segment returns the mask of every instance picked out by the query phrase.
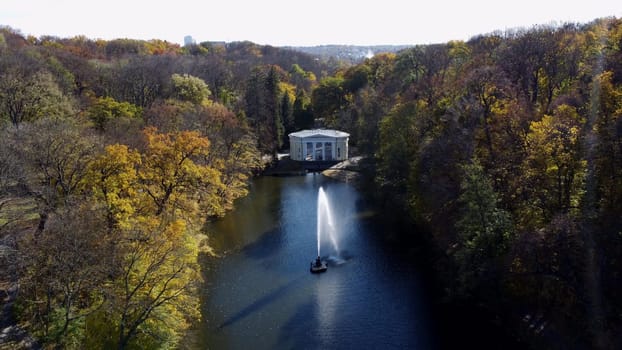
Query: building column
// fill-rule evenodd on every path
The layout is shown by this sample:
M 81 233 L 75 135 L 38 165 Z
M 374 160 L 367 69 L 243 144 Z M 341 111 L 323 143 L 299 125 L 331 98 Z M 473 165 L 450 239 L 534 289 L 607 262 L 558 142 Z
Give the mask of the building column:
M 306 140 L 305 142 L 303 138 L 302 142 L 302 146 L 303 150 L 301 159 L 299 160 L 304 161 L 306 160 L 306 156 L 308 151 L 307 150 L 307 145 Z

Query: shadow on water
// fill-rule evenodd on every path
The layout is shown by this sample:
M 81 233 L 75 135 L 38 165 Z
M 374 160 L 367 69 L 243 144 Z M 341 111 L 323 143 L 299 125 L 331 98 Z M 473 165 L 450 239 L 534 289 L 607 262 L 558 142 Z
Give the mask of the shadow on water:
M 277 227 L 264 233 L 254 242 L 244 247 L 241 251 L 246 257 L 258 260 L 264 260 L 277 255 L 279 251 L 279 247 L 282 242 L 282 231 Z
M 281 343 L 288 344 L 294 349 L 316 349 L 321 348 L 321 344 L 320 339 L 314 330 L 318 329 L 319 325 L 317 318 L 308 316 L 316 314 L 316 306 L 310 301 L 299 306 L 295 313 L 293 315 L 281 328 L 280 335 Z
M 222 329 L 233 324 L 262 309 L 281 298 L 285 295 L 297 285 L 301 281 L 301 276 L 289 282 L 258 299 L 249 305 L 240 310 L 240 311 L 226 320 L 218 326 L 218 329 Z

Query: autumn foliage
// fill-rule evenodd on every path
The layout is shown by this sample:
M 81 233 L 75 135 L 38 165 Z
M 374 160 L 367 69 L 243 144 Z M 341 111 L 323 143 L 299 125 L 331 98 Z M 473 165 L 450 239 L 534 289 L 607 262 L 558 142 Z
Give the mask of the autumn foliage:
M 408 233 L 404 241 L 426 241 L 442 299 L 476 305 L 528 344 L 537 348 L 620 348 L 619 330 L 622 324 L 622 157 L 622 20 L 607 17 L 587 24 L 570 24 L 497 32 L 442 44 L 415 46 L 397 53 L 379 54 L 356 65 L 328 64 L 307 55 L 249 43 L 204 43 L 183 48 L 160 41 L 27 38 L 9 28 L 0 28 L 0 255 L 9 267 L 0 278 L 20 284 L 15 316 L 44 346 L 66 348 L 182 348 L 185 332 L 199 317 L 196 288 L 201 276 L 197 259 L 205 235 L 203 223 L 232 209 L 235 199 L 246 195 L 248 179 L 262 166 L 261 155 L 273 155 L 287 144 L 286 132 L 319 125 L 348 131 L 352 148 L 365 156 L 366 192 L 385 212 L 386 219 Z
M 178 348 L 186 341 L 185 332 L 200 319 L 198 289 L 202 276 L 197 260 L 206 243 L 205 222 L 232 209 L 234 200 L 246 194 L 249 178 L 261 167 L 257 139 L 243 119 L 228 106 L 209 98 L 213 95 L 204 79 L 184 72 L 165 70 L 162 65 L 183 57 L 179 49 L 164 42 L 121 40 L 109 42 L 93 42 L 85 38 L 66 40 L 44 38 L 33 43 L 12 40 L 20 35 L 3 28 L 0 37 L 11 37 L 10 41 L 0 40 L 0 73 L 3 82 L 0 87 L 1 153 L 0 160 L 0 233 L 3 262 L 8 261 L 11 267 L 2 273 L 2 280 L 19 282 L 19 297 L 15 302 L 16 319 L 44 346 L 51 348 Z

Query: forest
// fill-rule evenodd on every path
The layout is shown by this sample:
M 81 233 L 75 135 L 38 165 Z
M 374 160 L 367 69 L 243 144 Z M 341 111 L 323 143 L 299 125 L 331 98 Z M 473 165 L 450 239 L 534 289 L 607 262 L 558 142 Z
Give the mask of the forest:
M 426 242 L 445 300 L 469 302 L 494 315 L 502 325 L 533 348 L 619 348 L 622 319 L 622 175 L 622 19 L 606 18 L 583 24 L 544 26 L 485 34 L 463 41 L 416 46 L 394 53 L 380 53 L 357 64 L 316 59 L 309 54 L 246 42 L 197 44 L 183 47 L 163 41 L 122 39 L 108 41 L 85 38 L 29 37 L 9 27 L 0 27 L 0 293 L 11 295 L 14 320 L 44 348 L 185 348 L 200 314 L 197 290 L 203 276 L 196 256 L 209 252 L 204 224 L 231 211 L 235 200 L 248 194 L 248 184 L 287 143 L 287 133 L 316 126 L 335 128 L 351 133 L 351 145 L 364 157 L 365 189 L 390 220 L 405 228 L 405 243 L 415 236 Z

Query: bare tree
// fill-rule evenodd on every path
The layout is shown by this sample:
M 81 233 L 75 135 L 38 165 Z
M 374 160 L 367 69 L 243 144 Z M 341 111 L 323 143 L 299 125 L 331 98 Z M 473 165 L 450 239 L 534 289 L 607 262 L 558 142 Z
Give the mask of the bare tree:
M 22 266 L 20 282 L 20 295 L 26 306 L 24 311 L 38 330 L 42 330 L 42 339 L 62 345 L 65 337 L 71 335 L 72 324 L 79 321 L 100 308 L 106 302 L 102 286 L 111 273 L 115 252 L 109 243 L 112 238 L 106 233 L 103 213 L 95 204 L 85 201 L 76 201 L 51 216 L 48 224 L 41 236 L 27 235 L 21 240 Z
M 23 162 L 23 176 L 20 180 L 21 185 L 36 202 L 39 209 L 40 220 L 38 227 L 39 232 L 43 231 L 49 214 L 65 204 L 67 199 L 72 195 L 80 192 L 88 163 L 97 148 L 97 141 L 82 127 L 78 126 L 75 122 L 66 119 L 46 118 L 35 122 L 24 125 L 23 129 L 13 133 L 13 151 Z

